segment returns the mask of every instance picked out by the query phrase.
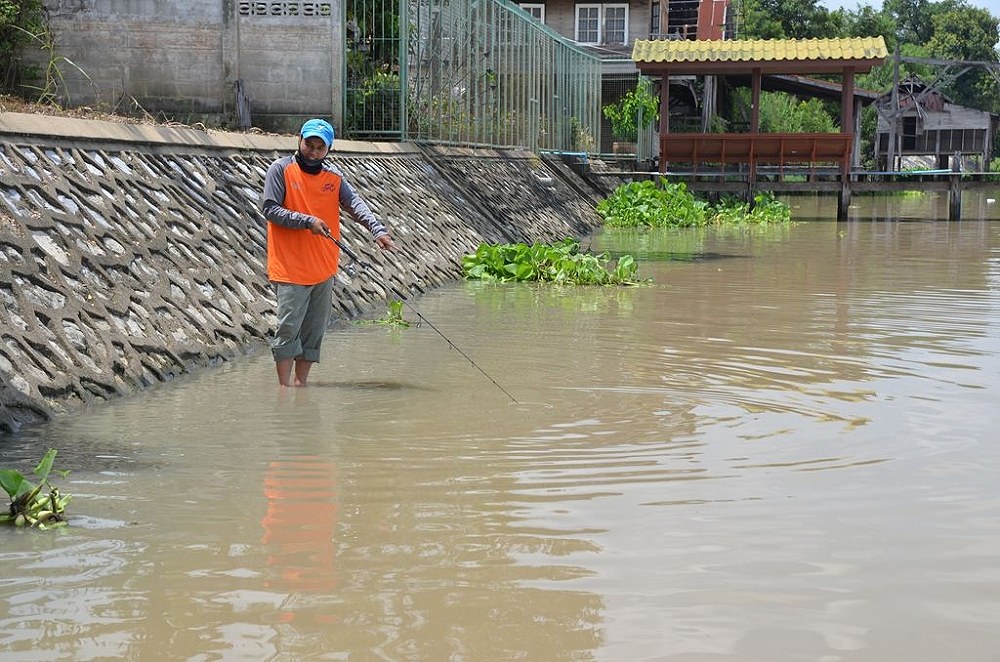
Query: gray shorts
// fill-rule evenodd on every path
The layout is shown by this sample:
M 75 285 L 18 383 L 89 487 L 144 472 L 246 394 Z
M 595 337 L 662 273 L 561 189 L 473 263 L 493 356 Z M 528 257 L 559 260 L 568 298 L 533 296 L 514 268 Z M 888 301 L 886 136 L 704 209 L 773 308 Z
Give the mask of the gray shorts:
M 309 286 L 275 282 L 277 309 L 277 325 L 271 343 L 271 349 L 275 361 L 298 359 L 314 362 L 319 362 L 321 345 L 331 317 L 334 276 L 318 284 Z

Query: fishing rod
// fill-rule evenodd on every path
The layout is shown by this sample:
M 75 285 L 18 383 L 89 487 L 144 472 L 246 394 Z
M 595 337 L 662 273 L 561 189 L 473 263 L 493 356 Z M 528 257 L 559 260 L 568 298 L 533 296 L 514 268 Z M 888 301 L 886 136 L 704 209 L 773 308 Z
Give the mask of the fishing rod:
M 334 242 L 351 260 L 376 281 L 379 286 L 387 293 L 392 292 L 413 311 L 416 316 L 448 343 L 449 347 L 455 350 L 468 361 L 482 374 L 488 379 L 515 404 L 519 404 L 517 400 L 467 354 L 453 342 L 417 309 L 407 299 L 397 288 L 388 284 L 377 274 L 373 270 L 370 265 L 360 259 L 357 254 L 340 240 L 327 232 L 324 236 Z M 348 269 L 348 273 L 353 276 L 353 270 Z

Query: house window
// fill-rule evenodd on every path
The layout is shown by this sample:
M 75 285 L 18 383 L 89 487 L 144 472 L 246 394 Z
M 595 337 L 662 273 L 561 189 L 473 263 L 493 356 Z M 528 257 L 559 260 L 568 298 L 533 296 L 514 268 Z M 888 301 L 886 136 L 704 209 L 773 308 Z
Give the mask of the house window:
M 524 10 L 541 23 L 545 23 L 545 4 L 522 3 L 518 6 Z
M 589 44 L 628 44 L 628 4 L 577 4 L 576 9 L 575 40 L 580 43 Z
M 576 5 L 576 22 L 575 41 L 582 43 L 590 43 L 595 44 L 600 42 L 600 25 L 601 5 Z
M 628 4 L 621 4 L 619 5 L 604 5 L 604 24 L 603 43 L 612 44 L 627 44 L 627 18 Z
M 651 38 L 658 38 L 660 35 L 660 3 L 658 0 L 654 0 L 651 4 L 650 25 L 649 32 Z

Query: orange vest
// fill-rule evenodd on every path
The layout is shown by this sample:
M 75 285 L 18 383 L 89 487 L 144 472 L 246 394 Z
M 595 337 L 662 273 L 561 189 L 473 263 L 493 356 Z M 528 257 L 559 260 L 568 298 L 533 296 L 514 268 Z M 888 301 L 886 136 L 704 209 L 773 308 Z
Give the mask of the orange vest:
M 308 229 L 292 229 L 268 221 L 268 278 L 272 281 L 302 285 L 313 285 L 323 282 L 336 273 L 338 265 L 339 249 L 333 241 L 321 235 L 314 234 Z M 340 199 L 341 177 L 335 173 L 324 170 L 314 175 L 303 172 L 297 163 L 293 162 L 284 169 L 285 195 L 281 205 L 290 210 L 318 217 L 325 221 L 334 237 L 340 239 Z

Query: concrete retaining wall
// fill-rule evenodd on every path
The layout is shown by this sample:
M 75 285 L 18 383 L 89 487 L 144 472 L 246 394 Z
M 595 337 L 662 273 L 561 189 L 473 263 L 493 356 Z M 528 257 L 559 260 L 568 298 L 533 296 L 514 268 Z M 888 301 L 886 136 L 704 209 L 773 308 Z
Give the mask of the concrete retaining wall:
M 0 430 L 6 431 L 175 378 L 196 369 L 264 347 L 274 316 L 273 293 L 265 275 L 266 229 L 259 208 L 264 172 L 274 157 L 294 151 L 295 136 L 261 136 L 5 113 L 0 118 Z M 461 277 L 460 259 L 482 242 L 545 241 L 589 235 L 599 224 L 593 206 L 600 197 L 563 164 L 529 154 L 337 141 L 332 157 L 392 231 L 401 249 L 389 255 L 376 250 L 365 229 L 346 219 L 343 238 L 367 261 L 381 268 L 383 279 L 401 291 L 416 293 Z M 385 295 L 369 280 L 340 275 L 335 317 L 353 317 L 385 303 Z
M 342 0 L 284 0 L 280 2 L 229 0 L 44 0 L 56 46 L 56 56 L 72 61 L 59 65 L 70 105 L 96 105 L 121 111 L 159 113 L 181 123 L 236 126 L 236 81 L 242 81 L 244 93 L 250 98 L 253 125 L 273 130 L 295 130 L 303 116 L 323 116 L 342 127 L 342 109 L 344 33 Z M 52 56 L 39 50 L 32 55 L 43 68 Z

